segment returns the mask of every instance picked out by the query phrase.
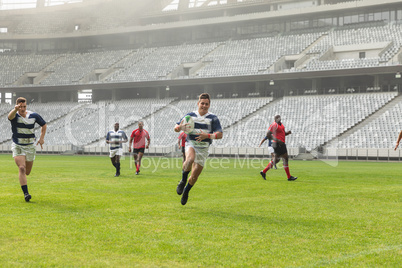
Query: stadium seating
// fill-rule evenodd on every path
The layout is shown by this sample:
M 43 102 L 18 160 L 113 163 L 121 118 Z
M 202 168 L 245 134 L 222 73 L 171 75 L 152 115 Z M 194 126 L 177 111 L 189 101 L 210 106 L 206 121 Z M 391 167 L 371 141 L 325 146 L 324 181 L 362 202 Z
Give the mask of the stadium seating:
M 228 40 L 220 42 L 210 42 L 170 46 L 144 47 L 135 49 L 117 50 L 104 50 L 81 52 L 37 54 L 21 54 L 6 53 L 0 54 L 0 60 L 5 63 L 0 68 L 3 74 L 0 78 L 0 86 L 7 87 L 13 87 L 28 84 L 18 80 L 26 73 L 40 73 L 44 75 L 34 80 L 34 84 L 47 85 L 64 85 L 164 80 L 194 78 L 224 77 L 263 74 L 278 72 L 295 72 L 329 70 L 372 67 L 399 64 L 393 59 L 402 45 L 402 23 L 392 22 L 377 22 L 358 25 L 354 27 L 346 26 L 335 29 L 318 28 L 307 31 L 292 32 L 265 37 L 236 40 Z M 326 53 L 335 47 L 345 46 L 356 47 L 362 44 L 379 44 L 387 44 L 375 55 L 363 58 L 352 57 L 339 59 L 335 56 L 328 57 Z M 299 65 L 282 67 L 277 69 L 273 66 L 280 59 L 286 56 L 302 55 L 308 55 L 310 59 Z M 191 68 L 191 72 L 179 73 L 173 73 L 187 64 Z M 99 78 L 94 75 L 97 69 L 107 74 Z
M 395 144 L 397 135 L 402 130 L 402 120 L 400 116 L 402 112 L 402 99 L 395 103 L 378 117 L 368 124 L 363 126 L 345 137 L 341 138 L 335 143 L 330 145 L 330 147 L 349 148 L 374 148 L 378 149 L 392 148 Z
M 271 103 L 248 118 L 235 126 L 228 128 L 222 140 L 216 141 L 215 146 L 220 147 L 256 147 L 265 135 L 269 126 L 273 121 L 274 116 L 279 114 L 287 130 L 291 130 L 292 134 L 287 139 L 287 143 L 288 147 L 301 147 L 309 149 L 313 149 L 325 143 L 358 123 L 376 111 L 396 96 L 396 92 L 392 93 L 383 93 L 361 94 L 341 95 L 321 96 L 323 95 L 309 96 L 285 97 L 278 101 Z

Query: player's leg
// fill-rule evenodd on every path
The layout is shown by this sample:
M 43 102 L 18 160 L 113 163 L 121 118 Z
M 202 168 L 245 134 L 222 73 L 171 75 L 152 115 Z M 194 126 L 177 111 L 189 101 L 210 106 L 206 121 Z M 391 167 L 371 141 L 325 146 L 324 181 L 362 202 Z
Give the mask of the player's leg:
M 112 165 L 115 167 L 116 167 L 116 155 L 110 157 Z
M 187 147 L 185 151 L 186 159 L 183 164 L 182 173 L 182 177 L 178 185 L 176 190 L 177 194 L 181 195 L 187 182 L 188 176 L 190 172 L 194 162 L 195 156 L 195 149 L 192 147 Z
M 26 158 L 24 155 L 20 155 L 14 157 L 15 162 L 19 170 L 19 180 L 21 187 L 22 190 L 24 194 L 25 200 L 28 202 L 31 198 L 31 197 L 28 191 L 27 180 L 27 165 Z M 30 169 L 32 169 L 32 165 L 31 164 Z
M 268 164 L 264 169 L 265 170 L 260 171 L 260 175 L 262 176 L 265 181 L 266 179 L 266 174 L 268 170 L 277 165 L 275 164 L 278 162 L 276 154 L 274 154 L 274 156 Z
M 188 200 L 188 196 L 189 192 L 193 186 L 194 186 L 197 181 L 199 176 L 201 173 L 204 167 L 197 163 L 193 163 L 192 168 L 192 172 L 187 184 L 185 188 L 184 187 L 183 195 L 181 199 L 181 204 L 184 205 L 186 204 Z
M 114 157 L 115 161 L 116 173 L 115 175 L 116 177 L 120 175 L 120 158 L 121 156 L 116 154 Z
M 136 171 L 136 175 L 138 172 L 138 159 L 137 161 L 138 157 L 138 154 L 137 149 L 134 149 L 133 157 L 135 162 Z
M 141 160 L 143 156 L 144 153 L 142 152 L 138 152 L 137 161 L 137 173 L 141 172 L 140 171 L 141 164 Z
M 291 176 L 288 165 L 288 153 L 284 153 L 286 154 L 281 155 L 282 160 L 283 158 L 283 163 L 284 169 L 287 175 L 288 181 L 293 181 L 297 179 L 297 177 L 295 177 Z
M 186 156 L 185 147 L 182 147 L 181 151 L 182 149 L 183 160 L 183 164 L 186 160 Z
M 271 153 L 271 160 L 274 164 L 274 169 L 278 169 L 277 168 L 276 164 L 274 160 L 275 158 L 275 154 L 273 153 Z

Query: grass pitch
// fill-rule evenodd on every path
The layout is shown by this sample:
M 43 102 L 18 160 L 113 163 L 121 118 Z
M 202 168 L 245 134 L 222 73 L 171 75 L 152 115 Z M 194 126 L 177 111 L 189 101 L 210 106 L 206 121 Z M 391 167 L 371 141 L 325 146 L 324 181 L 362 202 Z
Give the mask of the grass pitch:
M 402 185 L 401 181 L 402 163 L 340 162 L 334 167 L 319 161 L 290 161 L 291 174 L 300 178 L 294 182 L 287 182 L 283 168 L 268 171 L 267 182 L 260 177 L 259 172 L 267 161 L 245 159 L 210 159 L 196 185 L 191 191 L 187 205 L 182 206 L 175 191 L 180 175 L 180 159 L 150 158 L 145 156 L 140 175 L 135 176 L 128 157 L 122 160 L 122 176 L 114 178 L 114 169 L 107 156 L 50 156 L 38 155 L 27 183 L 33 200 L 26 204 L 18 182 L 17 169 L 11 155 L 0 155 L 0 267 L 20 266 L 121 267 L 321 267 L 399 267 L 402 262 L 401 207 Z

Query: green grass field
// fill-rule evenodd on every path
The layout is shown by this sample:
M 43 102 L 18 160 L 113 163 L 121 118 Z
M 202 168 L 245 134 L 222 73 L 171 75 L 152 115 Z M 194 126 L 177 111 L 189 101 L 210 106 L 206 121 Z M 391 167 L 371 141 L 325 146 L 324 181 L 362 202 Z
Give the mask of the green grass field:
M 266 161 L 257 160 L 211 159 L 191 193 L 187 205 L 182 206 L 175 191 L 181 172 L 179 159 L 145 158 L 140 176 L 135 176 L 127 156 L 122 162 L 122 176 L 114 178 L 114 169 L 107 156 L 52 156 L 38 155 L 28 182 L 32 200 L 26 204 L 18 182 L 17 169 L 10 155 L 0 155 L 0 206 L 1 210 L 0 247 L 0 267 L 22 266 L 35 267 L 61 266 L 78 267 L 268 267 L 400 267 L 402 260 L 402 240 L 401 231 L 402 163 L 356 162 L 339 162 L 336 168 L 319 161 L 290 161 L 291 174 L 300 177 L 296 182 L 287 182 L 283 168 L 269 171 L 267 182 L 260 177 L 259 172 Z

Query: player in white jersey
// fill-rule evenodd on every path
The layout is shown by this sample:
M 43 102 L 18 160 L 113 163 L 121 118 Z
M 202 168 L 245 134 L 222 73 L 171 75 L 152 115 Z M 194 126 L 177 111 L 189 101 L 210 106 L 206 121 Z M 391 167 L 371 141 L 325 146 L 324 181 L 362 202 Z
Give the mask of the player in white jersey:
M 122 144 L 127 142 L 128 140 L 126 134 L 123 130 L 119 130 L 119 123 L 115 123 L 114 128 L 114 130 L 109 131 L 107 134 L 106 139 L 106 143 L 111 145 L 110 146 L 110 153 L 109 157 L 111 158 L 112 165 L 116 168 L 116 172 L 115 177 L 118 177 L 120 174 L 120 159 L 123 154 L 123 151 Z
M 28 191 L 27 178 L 31 171 L 33 166 L 33 162 L 35 158 L 36 150 L 34 142 L 35 142 L 35 138 L 34 129 L 35 123 L 41 125 L 41 135 L 36 145 L 40 144 L 41 148 L 44 143 L 44 139 L 47 127 L 46 123 L 40 115 L 36 113 L 27 110 L 27 102 L 25 98 L 21 97 L 16 99 L 16 104 L 13 110 L 9 112 L 8 119 L 10 120 L 12 128 L 12 141 L 13 139 L 12 147 L 12 151 L 15 162 L 19 169 L 19 180 L 24 196 L 26 202 L 30 202 L 31 196 Z
M 208 93 L 204 93 L 199 96 L 198 104 L 198 110 L 187 114 L 193 117 L 194 123 L 194 131 L 188 134 L 185 146 L 186 160 L 183 164 L 182 178 L 177 187 L 177 194 L 182 195 L 181 204 L 184 205 L 187 203 L 189 192 L 196 182 L 203 169 L 205 163 L 208 156 L 208 150 L 213 139 L 222 139 L 223 134 L 221 125 L 217 116 L 208 112 L 210 105 L 210 97 Z M 186 125 L 182 123 L 183 117 L 176 125 L 174 129 L 175 132 L 179 132 L 186 129 Z M 191 170 L 191 175 L 187 183 L 187 177 Z

